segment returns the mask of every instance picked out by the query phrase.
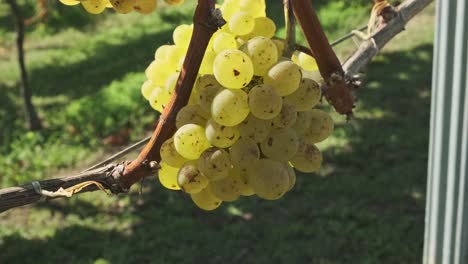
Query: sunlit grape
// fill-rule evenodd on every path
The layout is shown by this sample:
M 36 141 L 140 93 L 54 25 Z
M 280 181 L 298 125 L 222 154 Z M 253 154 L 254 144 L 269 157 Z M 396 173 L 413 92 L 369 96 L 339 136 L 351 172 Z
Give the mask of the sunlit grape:
M 174 139 L 170 138 L 163 143 L 160 149 L 160 154 L 162 161 L 170 166 L 180 168 L 183 164 L 187 162 L 188 160 L 179 154 L 176 149 L 174 143 Z
M 249 107 L 252 114 L 256 117 L 262 119 L 271 119 L 275 117 L 280 113 L 282 106 L 282 99 L 271 86 L 262 84 L 256 86 L 251 89 L 248 95 L 249 102 Z
M 227 88 L 235 89 L 239 89 L 245 87 L 252 79 L 254 71 L 252 61 L 246 54 L 241 51 L 234 49 L 228 49 L 230 50 L 225 50 L 219 53 L 216 57 L 213 64 L 213 72 L 215 76 L 217 81 L 222 85 Z
M 174 144 L 177 151 L 180 155 L 187 159 L 198 159 L 201 153 L 205 150 L 211 146 L 208 140 L 205 135 L 205 129 L 201 126 L 193 124 L 188 124 L 179 128 L 176 132 L 174 136 Z
M 202 153 L 198 162 L 199 170 L 211 181 L 215 181 L 220 180 L 228 176 L 231 166 L 231 162 L 230 158 L 229 153 L 222 149 L 214 148 L 209 148 Z
M 298 65 L 295 64 L 290 61 L 281 61 L 269 69 L 268 73 L 264 78 L 264 83 L 272 86 L 278 94 L 278 95 L 283 96 L 289 95 L 298 89 L 302 78 L 302 73 Z
M 160 168 L 158 172 L 158 177 L 160 182 L 165 188 L 173 190 L 179 190 L 181 189 L 179 185 L 177 180 L 179 168 L 173 167 L 164 162 L 160 162 Z
M 211 114 L 213 119 L 218 123 L 222 125 L 229 126 L 234 126 L 240 123 L 248 116 L 249 112 L 248 95 L 242 90 L 236 90 L 224 89 L 216 94 L 213 100 L 211 108 Z
M 198 161 L 194 160 L 193 161 L 189 161 L 182 166 L 178 172 L 178 183 L 180 187 L 184 192 L 194 194 L 192 193 L 197 193 L 201 191 L 208 186 L 209 182 L 208 178 L 201 173 L 198 167 Z
M 229 147 L 237 141 L 240 135 L 238 128 L 236 126 L 230 127 L 218 124 L 213 119 L 209 119 L 206 125 L 206 136 L 209 142 L 214 146 L 222 148 L 226 148 Z

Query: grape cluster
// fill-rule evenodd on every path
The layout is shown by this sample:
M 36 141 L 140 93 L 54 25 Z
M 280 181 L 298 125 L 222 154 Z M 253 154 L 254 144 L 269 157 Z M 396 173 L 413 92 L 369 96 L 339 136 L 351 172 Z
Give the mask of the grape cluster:
M 284 46 L 283 41 L 272 39 L 276 30 L 274 22 L 265 15 L 265 0 L 227 0 L 219 7 L 227 23 L 212 36 L 203 60 L 188 105 L 182 108 L 176 118 L 177 132 L 161 146 L 160 150 L 161 160 L 159 178 L 162 185 L 169 189 L 183 191 L 189 194 L 196 205 L 205 210 L 214 210 L 224 201 L 228 202 L 237 200 L 241 196 L 255 195 L 268 200 L 277 200 L 294 187 L 296 179 L 295 169 L 306 173 L 318 171 L 322 162 L 322 156 L 315 144 L 324 140 L 332 133 L 334 125 L 332 118 L 324 111 L 312 108 L 320 102 L 321 92 L 319 84 L 311 78 L 304 77 L 306 73 L 317 69 L 314 58 L 302 53 L 295 53 L 292 59 L 282 57 Z M 162 112 L 172 95 L 193 30 L 192 25 L 181 25 L 176 28 L 173 34 L 174 45 L 163 45 L 156 50 L 155 59 L 146 70 L 147 81 L 142 85 L 142 94 L 156 111 Z
M 116 12 L 125 14 L 134 11 L 136 11 L 142 14 L 148 14 L 153 12 L 157 7 L 157 0 L 58 0 L 63 4 L 71 6 L 81 4 L 85 10 L 89 13 L 94 14 L 99 14 L 103 12 L 106 8 L 113 8 Z M 170 5 L 177 5 L 182 4 L 185 0 L 163 0 Z

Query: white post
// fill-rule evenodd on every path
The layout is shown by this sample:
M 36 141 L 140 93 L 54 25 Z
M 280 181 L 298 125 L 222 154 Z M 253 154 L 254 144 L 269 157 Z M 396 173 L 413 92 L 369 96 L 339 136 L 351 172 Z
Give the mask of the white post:
M 436 36 L 434 49 L 430 137 L 427 192 L 425 236 L 423 264 L 468 264 L 468 132 L 468 23 L 468 5 L 466 0 L 438 0 L 437 5 Z

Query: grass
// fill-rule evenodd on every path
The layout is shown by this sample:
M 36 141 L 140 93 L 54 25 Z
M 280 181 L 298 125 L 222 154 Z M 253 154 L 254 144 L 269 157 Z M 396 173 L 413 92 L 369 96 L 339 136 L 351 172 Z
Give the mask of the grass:
M 359 99 L 355 119 L 346 124 L 341 116 L 333 115 L 337 125 L 333 137 L 322 145 L 325 163 L 321 171 L 314 175 L 300 175 L 295 189 L 279 201 L 269 202 L 254 198 L 243 198 L 211 213 L 203 212 L 194 207 L 186 195 L 164 190 L 154 178 L 144 182 L 141 195 L 134 189 L 129 195 L 109 197 L 102 193 L 87 194 L 9 211 L 0 215 L 0 263 L 175 263 L 287 263 L 419 263 L 422 251 L 430 98 L 430 75 L 432 58 L 433 6 L 408 25 L 407 30 L 383 51 L 368 67 L 365 85 L 358 93 Z M 9 52 L 0 53 L 0 124 L 1 129 L 0 187 L 77 170 L 116 149 L 103 143 L 105 138 L 131 128 L 130 142 L 137 139 L 150 129 L 155 116 L 139 95 L 139 87 L 144 77 L 142 73 L 156 47 L 169 41 L 173 27 L 181 21 L 188 22 L 193 3 L 177 9 L 165 9 L 150 17 L 109 15 L 92 17 L 74 9 L 58 9 L 53 25 L 41 25 L 29 29 L 26 56 L 35 96 L 34 100 L 48 128 L 42 133 L 26 133 L 22 123 L 15 59 Z M 327 33 L 332 39 L 365 22 L 368 7 L 346 1 L 318 1 L 319 13 Z M 1 23 L 2 49 L 11 50 L 12 35 L 9 23 Z M 280 19 L 282 10 L 274 3 L 268 11 L 271 16 Z M 344 59 L 353 48 L 351 41 L 339 49 Z M 5 7 L 0 3 L 0 21 L 8 21 Z M 280 25 L 279 36 L 285 32 Z M 69 24 L 70 17 L 78 18 Z

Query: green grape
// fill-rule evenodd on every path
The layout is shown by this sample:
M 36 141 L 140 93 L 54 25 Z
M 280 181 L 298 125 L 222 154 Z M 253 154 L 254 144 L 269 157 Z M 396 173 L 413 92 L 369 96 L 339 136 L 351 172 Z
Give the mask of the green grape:
M 251 114 L 242 122 L 238 126 L 239 131 L 242 138 L 247 138 L 251 139 L 257 143 L 263 141 L 269 134 L 271 130 L 272 125 L 270 120 L 259 119 Z
M 206 136 L 209 142 L 214 146 L 221 148 L 226 148 L 232 146 L 240 136 L 239 130 L 236 126 L 230 127 L 218 124 L 213 119 L 209 119 L 206 125 Z
M 281 129 L 273 129 L 270 134 L 260 145 L 262 153 L 267 157 L 273 160 L 282 161 L 286 162 L 292 158 L 296 153 L 298 149 L 299 144 L 299 140 L 295 132 L 292 128 L 285 128 Z
M 334 123 L 333 120 L 329 114 L 323 111 L 315 109 L 313 109 L 310 111 L 310 119 L 311 121 L 309 127 L 303 135 L 303 139 L 306 143 L 311 144 L 317 143 L 322 141 L 329 137 L 333 131 L 334 127 Z
M 169 52 L 170 54 L 171 46 L 169 45 L 161 45 L 155 52 L 155 56 L 154 56 L 156 61 L 164 61 L 169 59 L 168 56 Z
M 250 196 L 255 194 L 255 192 L 249 183 L 250 181 L 250 177 L 247 168 L 239 169 L 241 168 L 232 167 L 229 172 L 230 177 L 232 177 L 238 179 L 240 183 L 239 186 L 239 191 L 240 195 L 246 196 Z
M 216 57 L 213 64 L 213 72 L 217 81 L 223 86 L 227 88 L 234 89 L 239 89 L 245 87 L 252 80 L 253 74 L 253 65 L 251 60 L 246 54 L 241 51 L 234 49 L 228 49 L 230 50 L 225 50 L 219 53 Z
M 163 143 L 160 149 L 160 154 L 162 162 L 166 163 L 170 166 L 180 168 L 183 164 L 187 162 L 188 160 L 180 155 L 177 151 L 174 144 L 174 139 L 170 138 Z
M 254 29 L 248 34 L 240 36 L 243 39 L 247 41 L 255 37 L 260 36 L 270 38 L 274 37 L 276 30 L 276 26 L 274 22 L 274 21 L 267 17 L 258 17 L 254 19 L 255 26 L 254 24 Z M 277 53 L 282 55 L 282 52 Z
M 215 181 L 220 180 L 228 176 L 231 166 L 231 162 L 230 157 L 228 152 L 222 149 L 214 148 L 209 148 L 202 153 L 198 162 L 198 166 L 200 171 L 211 181 Z
M 296 91 L 289 95 L 284 98 L 285 102 L 294 105 L 297 111 L 306 111 L 311 109 L 319 103 L 321 96 L 321 89 L 318 83 L 313 80 L 308 78 L 304 78 L 301 82 L 299 87 Z
M 193 124 L 188 124 L 179 128 L 176 132 L 174 136 L 174 144 L 177 151 L 180 155 L 187 159 L 193 160 L 199 158 L 199 157 L 203 151 L 210 147 L 210 144 L 207 139 L 205 135 L 205 129 L 201 126 Z
M 254 162 L 253 166 L 248 171 L 250 178 L 249 184 L 258 196 L 261 198 L 269 200 L 275 200 L 281 198 L 288 189 L 290 184 L 289 179 L 288 173 L 280 162 L 275 161 L 267 159 L 262 159 Z
M 180 75 L 180 73 L 178 72 L 172 74 L 167 78 L 166 83 L 165 85 L 166 89 L 170 95 L 172 95 L 175 89 L 178 79 Z
M 183 24 L 178 26 L 177 26 L 173 32 L 173 40 L 176 46 L 179 46 L 184 48 L 189 46 L 190 41 L 192 36 L 193 30 L 193 25 L 189 25 Z
M 240 178 L 238 177 L 232 177 L 235 176 L 230 173 L 229 176 L 217 181 L 211 182 L 209 187 L 212 193 L 218 198 L 224 201 L 230 202 L 234 201 L 238 199 L 240 195 L 240 191 L 243 185 Z
M 278 54 L 280 57 L 283 53 L 285 48 L 285 43 L 281 40 L 275 39 L 271 40 L 274 42 L 277 48 Z
M 282 99 L 273 88 L 273 86 L 262 84 L 256 86 L 251 89 L 248 95 L 249 107 L 252 114 L 256 117 L 260 119 L 271 119 L 277 116 L 280 112 L 283 104 Z
M 109 0 L 113 7 L 116 12 L 121 13 L 130 13 L 132 10 L 133 12 L 133 7 L 136 1 L 137 0 Z
M 309 71 L 314 71 L 318 70 L 318 66 L 316 60 L 308 54 L 301 52 L 298 55 L 298 65 L 302 67 L 304 70 Z
M 165 188 L 173 190 L 179 190 L 181 189 L 178 183 L 178 174 L 179 168 L 173 167 L 164 162 L 159 163 L 160 167 L 160 168 L 158 172 L 158 177 L 160 182 Z
M 254 75 L 261 76 L 265 75 L 270 67 L 276 63 L 278 59 L 278 55 L 276 45 L 268 37 L 256 37 L 250 40 L 245 44 L 241 48 L 242 51 L 248 55 L 251 59 L 253 64 L 254 70 Z
M 192 92 L 189 98 L 188 105 L 198 105 L 199 103 L 199 98 L 200 96 L 196 90 L 192 89 Z M 210 117 L 209 111 L 203 110 L 204 117 L 205 116 Z
M 155 60 L 149 65 L 145 71 L 145 76 L 146 74 L 147 79 L 151 80 L 155 85 L 160 86 L 164 86 L 168 77 L 176 70 L 169 67 L 168 68 L 168 63 L 165 61 L 157 61 Z
M 209 182 L 208 178 L 201 173 L 198 167 L 198 160 L 192 160 L 187 162 L 182 166 L 178 172 L 177 180 L 180 187 L 184 192 L 192 194 L 194 193 L 198 193 L 208 186 Z
M 229 49 L 237 49 L 237 44 L 236 40 L 234 36 L 228 33 L 223 32 L 219 32 L 214 38 L 213 43 L 213 49 L 215 53 L 218 53 L 224 50 Z
M 283 128 L 292 127 L 295 123 L 297 119 L 298 115 L 298 113 L 293 105 L 287 102 L 284 102 L 280 113 L 272 120 L 273 126 L 280 128 Z
M 231 161 L 233 165 L 239 168 L 244 168 L 248 164 L 255 160 L 258 160 L 260 157 L 260 152 L 256 142 L 251 139 L 247 138 L 241 138 L 234 143 L 231 147 L 229 152 Z
M 231 17 L 228 21 L 228 25 L 231 32 L 235 35 L 245 35 L 253 31 L 255 24 L 254 18 L 253 18 L 249 13 L 245 12 L 240 11 L 242 12 L 237 12 L 231 16 Z
M 231 18 L 233 14 L 237 12 L 239 10 L 240 6 L 239 0 L 225 0 L 223 4 L 221 5 L 220 9 L 222 13 L 223 18 L 227 21 Z
M 253 17 L 265 17 L 266 14 L 265 9 L 266 9 L 265 2 L 264 0 L 240 0 L 240 10 L 248 13 Z
M 206 87 L 213 86 L 220 86 L 220 84 L 219 84 L 214 76 L 215 75 L 203 75 L 199 77 L 198 77 L 194 87 L 195 90 L 201 93 Z
M 296 154 L 291 158 L 290 163 L 296 170 L 307 173 L 315 172 L 319 170 L 321 166 L 322 160 L 322 154 L 316 146 L 312 144 L 301 143 Z
M 80 1 L 74 0 L 58 0 L 63 4 L 68 6 L 72 6 L 80 4 Z
M 222 125 L 229 126 L 234 126 L 240 123 L 248 116 L 249 112 L 248 97 L 246 93 L 242 90 L 236 90 L 224 89 L 216 94 L 213 100 L 211 111 L 212 118 L 218 123 Z
M 190 195 L 192 200 L 195 204 L 197 206 L 202 209 L 207 211 L 211 211 L 219 207 L 222 203 L 222 201 L 215 196 L 208 187 L 197 193 L 195 193 Z
M 173 6 L 182 5 L 180 4 L 184 3 L 185 0 L 163 0 L 168 4 Z
M 310 111 L 305 111 L 301 112 L 298 112 L 297 120 L 296 121 L 293 126 L 293 128 L 296 132 L 298 136 L 301 136 L 305 134 L 309 127 L 311 122 L 311 116 Z
M 302 74 L 301 70 L 299 66 L 290 61 L 282 61 L 270 68 L 266 76 L 264 76 L 264 83 L 272 86 L 278 94 L 278 95 L 283 96 L 289 95 L 298 89 L 302 78 Z
M 169 103 L 170 97 L 169 93 L 163 88 L 159 87 L 155 87 L 157 88 L 154 88 L 150 96 L 149 95 L 149 100 L 151 107 L 161 113 L 162 113 L 167 104 Z
M 211 108 L 213 101 L 214 98 L 218 92 L 222 90 L 222 86 L 218 84 L 214 85 L 205 86 L 201 91 L 199 94 L 199 103 L 201 107 L 205 112 L 210 113 L 211 113 Z
M 151 95 L 151 94 L 156 87 L 151 80 L 148 80 L 143 83 L 141 88 L 141 92 L 143 96 L 146 100 L 150 100 L 149 99 Z
M 93 14 L 99 14 L 103 12 L 105 10 L 106 6 L 107 3 L 105 1 L 101 0 L 87 0 L 81 2 L 82 5 L 87 12 Z
M 216 55 L 215 51 L 207 50 L 206 51 L 199 70 L 199 74 L 203 75 L 206 74 L 213 74 L 214 72 L 214 66 Z
M 207 118 L 202 108 L 198 105 L 186 105 L 177 113 L 176 120 L 176 127 L 179 128 L 187 124 L 194 124 L 204 127 L 207 121 Z
M 133 9 L 142 14 L 149 14 L 156 10 L 157 6 L 157 0 L 136 0 L 136 2 Z
M 284 168 L 287 172 L 289 177 L 289 186 L 287 190 L 288 191 L 290 191 L 294 186 L 296 182 L 296 174 L 293 168 L 287 163 L 282 163 L 282 164 Z

